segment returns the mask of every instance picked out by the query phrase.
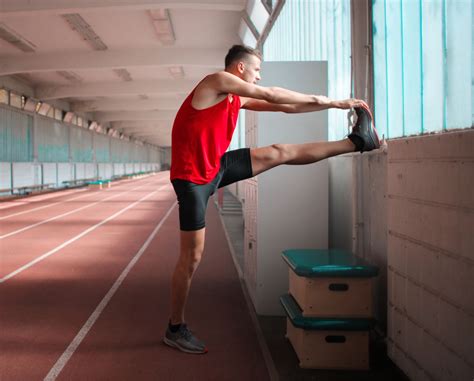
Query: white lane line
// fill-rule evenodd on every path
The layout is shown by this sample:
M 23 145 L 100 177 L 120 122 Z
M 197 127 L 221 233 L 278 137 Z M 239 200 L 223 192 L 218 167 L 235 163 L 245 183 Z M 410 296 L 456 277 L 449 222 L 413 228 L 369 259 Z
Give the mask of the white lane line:
M 150 197 L 168 185 L 167 183 L 156 190 L 149 194 L 141 198 L 137 201 L 131 204 L 125 208 L 117 212 L 101 222 L 87 229 L 54 249 L 53 249 L 30 262 L 0 279 L 0 284 L 24 271 L 25 270 L 33 266 L 39 262 L 50 256 L 96 229 L 111 220 L 123 213 L 137 204 Z
M 49 193 L 45 195 L 39 195 L 25 199 L 19 199 L 8 201 L 4 201 L 8 204 L 0 206 L 0 210 L 13 208 L 16 207 L 38 203 L 42 201 L 65 196 L 77 193 L 86 191 L 88 189 L 81 188 L 83 189 L 68 189 L 70 190 L 65 189 L 60 191 Z
M 141 248 L 135 255 L 107 293 L 88 319 L 76 336 L 51 369 L 44 379 L 44 381 L 52 381 L 56 379 L 59 374 L 63 369 L 97 320 L 128 274 L 135 265 L 152 241 L 165 221 L 171 213 L 178 202 L 174 202 L 173 204 L 147 239 Z
M 55 205 L 61 204 L 82 198 L 93 195 L 93 193 L 88 193 L 83 195 L 54 203 L 31 209 L 26 210 L 21 212 L 15 213 L 5 216 L 0 217 L 0 220 L 8 219 L 9 218 L 35 211 L 51 207 Z M 114 191 L 117 187 L 120 187 L 127 183 L 121 182 L 123 183 L 118 184 L 114 187 Z M 78 192 L 82 192 L 86 191 L 84 188 L 83 190 L 79 190 L 74 192 L 74 193 Z M 106 193 L 110 191 L 110 189 L 105 189 Z
M 81 207 L 59 215 L 50 218 L 22 228 L 0 236 L 0 240 L 14 235 L 47 223 L 58 219 L 77 212 L 81 210 L 86 209 L 106 201 L 120 196 L 131 191 L 138 189 L 150 184 L 151 183 L 146 183 L 134 188 L 125 191 L 103 199 L 99 201 Z

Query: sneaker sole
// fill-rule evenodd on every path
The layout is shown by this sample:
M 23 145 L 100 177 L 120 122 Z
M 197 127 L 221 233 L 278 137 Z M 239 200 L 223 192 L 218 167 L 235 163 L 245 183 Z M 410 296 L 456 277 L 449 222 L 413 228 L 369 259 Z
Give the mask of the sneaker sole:
M 373 117 L 370 110 L 367 106 L 363 105 L 361 107 L 368 112 L 369 115 L 371 119 L 371 128 L 375 135 L 376 140 L 375 142 L 372 136 L 370 136 L 373 144 L 375 148 L 373 149 L 377 149 L 380 148 L 380 139 L 374 124 L 373 121 Z
M 179 344 L 164 337 L 163 340 L 164 343 L 169 346 L 177 349 L 183 352 L 193 354 L 204 354 L 208 352 L 207 348 L 203 351 L 194 351 L 183 347 L 179 345 Z

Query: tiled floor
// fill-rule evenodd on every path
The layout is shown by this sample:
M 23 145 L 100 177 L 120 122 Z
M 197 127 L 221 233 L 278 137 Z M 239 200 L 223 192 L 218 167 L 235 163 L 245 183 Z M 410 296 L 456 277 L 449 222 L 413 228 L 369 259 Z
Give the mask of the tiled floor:
M 297 357 L 289 341 L 285 338 L 286 326 L 286 319 L 282 317 L 275 317 L 259 316 L 258 320 L 280 381 L 349 381 L 365 380 L 374 381 L 382 380 L 387 381 L 407 381 L 408 379 L 387 356 L 383 339 L 371 339 L 371 371 L 345 371 L 311 370 L 299 368 Z M 232 243 L 236 261 L 242 269 L 243 265 L 243 248 L 244 226 L 242 214 L 235 211 L 238 201 L 227 189 L 224 194 L 224 206 L 222 215 L 226 230 Z

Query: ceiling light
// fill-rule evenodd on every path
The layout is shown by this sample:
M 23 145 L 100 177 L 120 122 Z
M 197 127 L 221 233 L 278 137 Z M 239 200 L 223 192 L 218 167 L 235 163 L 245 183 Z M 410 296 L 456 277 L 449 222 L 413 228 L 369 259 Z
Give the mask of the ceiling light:
M 176 79 L 183 78 L 184 76 L 184 71 L 182 66 L 172 66 L 168 68 L 168 69 L 171 76 Z
M 38 114 L 46 116 L 49 111 L 51 107 L 52 106 L 46 103 L 41 103 L 37 112 L 38 112 Z
M 102 51 L 108 49 L 107 45 L 103 42 L 88 23 L 83 19 L 81 15 L 77 14 L 65 14 L 61 16 L 66 20 L 73 30 L 80 34 L 83 39 L 90 44 L 94 48 L 92 49 Z
M 63 122 L 67 123 L 71 123 L 72 120 L 74 116 L 74 113 L 72 112 L 66 112 L 63 119 Z
M 34 44 L 23 37 L 8 27 L 4 23 L 0 23 L 0 38 L 14 46 L 19 49 L 25 52 L 35 52 L 36 48 Z
M 25 105 L 23 109 L 26 111 L 35 112 L 37 108 L 37 106 L 39 102 L 38 100 L 31 98 L 27 98 Z
M 170 16 L 168 9 L 157 9 L 155 10 L 150 10 L 149 13 L 152 19 L 154 27 L 159 39 L 162 43 L 167 45 L 175 43 L 175 37 L 173 28 Z

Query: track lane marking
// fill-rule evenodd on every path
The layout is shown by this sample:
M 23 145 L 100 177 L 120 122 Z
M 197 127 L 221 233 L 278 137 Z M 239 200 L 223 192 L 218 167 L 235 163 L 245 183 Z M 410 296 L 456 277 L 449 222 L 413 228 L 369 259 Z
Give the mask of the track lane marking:
M 86 193 L 88 194 L 81 195 L 77 197 L 72 198 L 43 206 L 27 210 L 20 212 L 15 213 L 5 216 L 0 217 L 0 220 L 8 219 L 9 218 L 20 215 L 50 207 L 56 205 L 64 203 L 82 198 L 92 195 L 92 193 Z M 121 187 L 122 185 L 126 185 L 129 183 L 120 183 L 122 184 L 117 184 L 115 188 L 114 189 L 117 187 Z M 85 189 L 83 190 L 79 190 L 74 192 L 74 193 L 87 191 Z M 104 191 L 109 191 L 109 188 Z M 10 206 L 13 207 L 15 206 Z
M 127 210 L 138 204 L 169 185 L 170 184 L 165 184 L 154 191 L 143 197 L 126 207 L 120 210 L 107 218 L 101 222 L 89 228 L 55 248 L 29 262 L 23 266 L 12 272 L 0 279 L 0 284 L 12 278 L 22 272 L 33 266 L 39 262 L 45 259 L 71 244 L 94 230 L 123 213 Z
M 135 255 L 117 279 L 83 326 L 70 344 L 59 358 L 44 379 L 44 381 L 54 381 L 66 365 L 99 317 L 110 301 L 128 274 L 135 265 L 145 251 L 177 204 L 176 200 L 158 224 L 137 253 Z
M 25 227 L 19 229 L 0 236 L 0 240 L 14 235 L 44 224 L 49 222 L 77 212 L 81 210 L 86 209 L 93 206 L 122 195 L 129 192 L 143 187 L 152 183 L 153 182 L 147 182 L 147 183 L 131 189 L 125 191 L 92 203 L 59 215 L 50 218 L 46 220 L 43 220 L 34 224 L 25 226 Z

